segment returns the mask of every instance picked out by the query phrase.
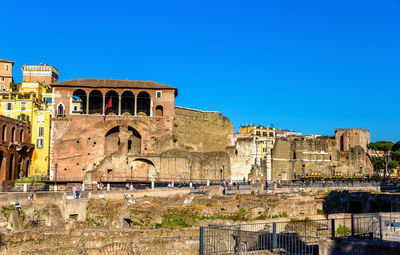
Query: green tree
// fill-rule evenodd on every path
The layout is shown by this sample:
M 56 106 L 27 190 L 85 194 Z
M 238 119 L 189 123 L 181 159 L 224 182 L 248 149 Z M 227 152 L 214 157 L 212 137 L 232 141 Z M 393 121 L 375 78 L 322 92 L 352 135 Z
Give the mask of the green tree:
M 399 162 L 395 160 L 391 160 L 388 165 L 388 168 L 391 169 L 395 169 L 399 167 Z
M 375 170 L 384 169 L 385 165 L 384 164 L 383 158 L 378 156 L 372 156 L 371 159 L 371 161 Z
M 380 154 L 377 152 L 383 152 L 383 157 L 382 157 L 384 164 L 384 178 L 386 178 L 388 171 L 388 166 L 392 156 L 392 151 L 395 144 L 393 142 L 389 141 L 376 141 L 378 142 L 368 144 L 368 148 L 375 151 L 378 156 Z

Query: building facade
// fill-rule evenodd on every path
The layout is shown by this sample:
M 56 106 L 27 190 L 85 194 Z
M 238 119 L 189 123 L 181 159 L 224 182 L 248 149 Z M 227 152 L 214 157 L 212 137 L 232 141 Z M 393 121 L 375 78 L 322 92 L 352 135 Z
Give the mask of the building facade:
M 28 122 L 32 125 L 31 143 L 34 144 L 35 148 L 32 154 L 32 160 L 28 174 L 30 176 L 47 176 L 50 163 L 50 135 L 52 107 L 52 90 L 48 85 L 50 81 L 55 81 L 55 77 L 58 77 L 58 72 L 53 66 L 41 65 L 24 65 L 22 68 L 24 82 L 17 85 L 11 93 L 1 95 L 0 111 L 0 115 L 6 116 L 15 119 Z
M 74 79 L 53 84 L 53 109 L 50 177 L 54 180 L 57 175 L 57 182 L 82 182 L 89 183 L 93 181 L 110 182 L 145 181 L 156 180 L 160 181 L 219 180 L 223 178 L 230 179 L 230 165 L 229 158 L 225 151 L 208 151 L 203 146 L 207 139 L 210 127 L 219 122 L 221 129 L 226 129 L 220 135 L 209 134 L 217 140 L 222 142 L 223 150 L 226 148 L 226 134 L 232 129 L 232 123 L 217 112 L 206 112 L 174 106 L 177 88 L 149 81 L 136 81 L 101 79 Z
M 40 65 L 24 65 L 22 66 L 23 78 L 23 82 L 32 83 L 36 83 L 47 84 L 47 85 L 58 82 L 59 72 L 54 66 L 49 65 L 40 63 Z
M 14 62 L 12 61 L 1 59 L 0 60 L 0 92 L 3 91 L 9 91 L 10 87 L 10 85 L 13 81 L 12 69 L 14 64 Z
M 12 183 L 15 179 L 19 179 L 28 175 L 31 162 L 31 157 L 34 146 L 31 143 L 31 129 L 28 123 L 9 118 L 4 116 L 0 116 L 0 133 L 1 137 L 0 152 L 0 184 L 7 184 Z
M 364 150 L 366 153 L 368 150 L 367 146 L 370 142 L 370 132 L 368 129 L 354 128 L 351 128 L 347 129 L 335 129 L 335 138 L 337 146 L 338 151 L 350 151 L 351 148 L 357 146 L 361 146 Z

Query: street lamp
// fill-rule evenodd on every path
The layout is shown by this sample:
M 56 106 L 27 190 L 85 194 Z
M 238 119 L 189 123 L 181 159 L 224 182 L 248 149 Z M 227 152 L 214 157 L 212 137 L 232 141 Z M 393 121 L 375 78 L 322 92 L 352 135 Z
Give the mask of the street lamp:
M 58 163 L 56 163 L 55 166 L 55 185 L 54 190 L 57 191 L 57 175 Z
M 131 190 L 133 186 L 132 185 L 132 175 L 133 169 L 133 165 L 130 166 L 131 171 L 130 184 Z
M 190 183 L 192 183 L 192 166 L 190 166 Z
M 222 171 L 224 170 L 220 169 L 220 180 L 222 183 Z

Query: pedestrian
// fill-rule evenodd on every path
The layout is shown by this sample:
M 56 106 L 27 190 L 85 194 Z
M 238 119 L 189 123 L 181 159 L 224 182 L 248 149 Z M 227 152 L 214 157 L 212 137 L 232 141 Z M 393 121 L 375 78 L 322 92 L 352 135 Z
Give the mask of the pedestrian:
M 73 185 L 72 190 L 74 199 L 75 197 L 76 199 L 76 195 L 77 189 L 76 185 Z
M 79 199 L 80 197 L 80 193 L 82 189 L 82 188 L 80 185 L 76 192 L 76 199 Z
M 130 184 L 126 183 L 125 188 L 125 190 L 129 190 L 129 185 Z
M 268 181 L 265 182 L 266 190 L 268 190 Z
M 247 178 L 243 177 L 243 185 L 247 184 L 246 183 L 246 179 Z

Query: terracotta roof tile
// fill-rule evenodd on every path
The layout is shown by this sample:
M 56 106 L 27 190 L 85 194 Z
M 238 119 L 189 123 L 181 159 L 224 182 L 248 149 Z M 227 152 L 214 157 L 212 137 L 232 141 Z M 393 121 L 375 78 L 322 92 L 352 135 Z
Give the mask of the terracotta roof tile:
M 79 79 L 74 79 L 51 84 L 51 86 L 58 87 L 85 87 L 108 88 L 134 88 L 157 89 L 173 89 L 177 91 L 177 88 L 170 86 L 165 85 L 151 81 L 138 81 L 126 80 L 104 79 L 85 79 L 77 78 Z

